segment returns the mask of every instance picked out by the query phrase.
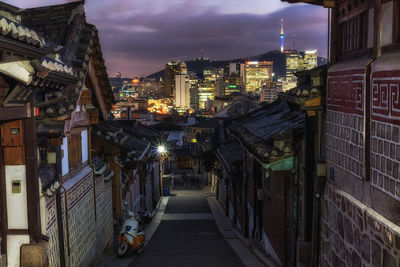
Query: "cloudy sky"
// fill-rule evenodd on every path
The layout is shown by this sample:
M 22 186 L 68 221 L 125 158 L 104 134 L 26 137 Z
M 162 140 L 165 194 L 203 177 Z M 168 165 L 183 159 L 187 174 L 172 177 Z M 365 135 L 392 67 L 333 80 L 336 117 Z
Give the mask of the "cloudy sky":
M 114 76 L 117 71 L 122 72 L 123 76 L 127 77 L 148 75 L 162 69 L 166 62 L 173 60 L 186 60 L 199 57 L 203 48 L 204 55 L 212 59 L 224 59 L 244 57 L 278 49 L 280 45 L 280 18 L 285 20 L 286 41 L 285 46 L 289 48 L 293 47 L 293 34 L 296 34 L 296 48 L 300 50 L 309 49 L 318 49 L 319 55 L 326 57 L 327 49 L 327 10 L 320 7 L 300 4 L 292 5 L 275 0 L 126 0 L 85 0 L 85 8 L 88 21 L 96 25 L 99 31 L 102 48 L 105 58 L 109 76 Z M 6 0 L 5 2 L 22 8 L 58 4 L 72 1 L 60 0 Z

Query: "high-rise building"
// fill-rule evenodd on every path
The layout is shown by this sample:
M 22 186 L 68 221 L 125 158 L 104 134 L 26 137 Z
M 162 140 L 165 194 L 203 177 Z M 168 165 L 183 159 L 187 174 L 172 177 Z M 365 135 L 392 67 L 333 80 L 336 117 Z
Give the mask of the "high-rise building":
M 271 82 L 273 83 L 263 85 L 261 92 L 260 101 L 261 102 L 271 103 L 275 101 L 278 97 L 279 93 L 282 92 L 282 83 L 280 82 Z
M 180 74 L 175 76 L 175 81 L 174 102 L 174 107 L 179 110 L 188 110 L 190 107 L 190 76 L 188 75 L 184 75 Z
M 262 86 L 263 82 L 268 81 L 272 81 L 273 75 L 272 77 L 273 62 L 265 61 L 260 62 L 256 61 L 248 61 L 245 65 L 245 89 L 246 93 L 255 93 L 259 92 Z
M 207 101 L 212 100 L 214 100 L 215 94 L 215 83 L 214 81 L 210 81 L 204 80 L 199 83 L 198 91 L 199 97 L 199 108 L 201 109 L 205 109 Z
M 187 66 L 185 62 L 181 62 L 180 64 L 179 62 L 179 73 L 182 75 L 187 75 L 188 73 Z
M 165 98 L 166 97 L 171 97 L 174 95 L 175 83 L 175 75 L 178 75 L 183 74 L 183 75 L 187 74 L 187 68 L 186 63 L 182 62 L 180 63 L 172 61 L 166 64 L 165 71 L 164 93 Z
M 305 70 L 310 70 L 316 68 L 318 64 L 317 55 L 317 50 L 308 50 L 304 52 L 303 66 Z
M 287 91 L 297 86 L 297 78 L 295 75 L 296 72 L 304 70 L 309 70 L 317 67 L 317 50 L 308 50 L 304 52 L 299 52 L 295 50 L 289 50 L 285 51 L 286 59 L 286 74 L 282 81 L 283 87 L 283 91 Z
M 224 86 L 223 96 L 228 96 L 232 94 L 233 93 L 243 93 L 244 89 L 244 68 L 245 64 L 237 63 L 230 63 L 225 66 Z
M 198 110 L 199 106 L 199 86 L 198 88 L 199 81 L 197 75 L 194 73 L 190 73 L 189 76 L 190 95 L 190 105 L 194 110 Z

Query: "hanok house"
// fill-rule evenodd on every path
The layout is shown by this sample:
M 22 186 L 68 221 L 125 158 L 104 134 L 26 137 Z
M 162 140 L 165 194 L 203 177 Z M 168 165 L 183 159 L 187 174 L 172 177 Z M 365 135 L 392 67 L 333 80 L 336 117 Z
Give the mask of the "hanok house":
M 325 98 L 327 70 L 327 64 L 314 69 L 295 73 L 297 80 L 297 86 L 287 92 L 279 94 L 281 98 L 287 102 L 291 108 L 305 113 L 305 130 L 303 142 L 301 144 L 301 149 L 302 153 L 299 153 L 299 164 L 300 168 L 298 186 L 298 206 L 297 241 L 296 261 L 298 265 L 312 266 L 316 266 L 319 250 L 319 240 L 321 216 L 321 196 L 324 190 L 326 175 L 326 170 L 324 148 Z
M 235 211 L 242 214 L 242 233 L 251 239 L 255 246 L 259 247 L 279 265 L 286 266 L 295 264 L 293 256 L 295 255 L 297 242 L 296 229 L 298 225 L 297 214 L 299 206 L 297 201 L 299 192 L 299 158 L 304 131 L 304 114 L 298 111 L 291 111 L 285 101 L 278 99 L 277 101 L 252 112 L 233 122 L 228 131 L 241 145 L 244 151 L 243 156 L 243 166 L 244 172 L 242 180 L 242 197 L 240 203 L 241 210 Z
M 320 266 L 398 266 L 400 262 L 400 215 L 398 211 L 400 206 L 400 188 L 399 175 L 400 154 L 399 150 L 400 114 L 399 98 L 400 92 L 399 80 L 400 74 L 400 7 L 398 0 L 366 1 L 349 0 L 345 1 L 334 0 L 326 1 L 294 1 L 287 2 L 305 2 L 327 7 L 330 15 L 330 56 L 331 66 L 328 70 L 326 129 L 327 184 L 322 204 L 321 247 L 319 262 Z
M 88 265 L 112 242 L 112 216 L 110 179 L 113 174 L 105 168 L 101 167 L 98 158 L 91 162 L 90 147 L 90 124 L 101 119 L 106 121 L 109 108 L 104 101 L 111 93 L 107 85 L 108 80 L 95 27 L 86 22 L 82 1 L 70 4 L 25 10 L 4 4 L 0 5 L 1 13 L 0 26 L 2 30 L 0 38 L 2 58 L 0 65 L 1 85 L 1 111 L 0 115 L 1 133 L 0 192 L 1 200 L 1 251 L 8 266 L 30 265 L 35 266 L 67 266 Z M 83 102 L 82 87 L 92 93 L 92 99 L 88 102 Z
M 224 209 L 226 216 L 228 216 L 234 225 L 240 230 L 242 230 L 243 220 L 242 204 L 243 168 L 243 154 L 244 152 L 240 144 L 234 141 L 229 142 L 217 148 L 216 153 L 220 168 L 218 177 L 218 181 L 216 185 L 217 188 L 212 191 L 216 191 L 216 197 Z
M 114 223 L 121 223 L 124 217 L 124 209 L 132 211 L 146 211 L 153 212 L 160 198 L 161 187 L 160 182 L 160 162 L 154 159 L 154 146 L 149 140 L 136 136 L 135 132 L 117 121 L 100 123 L 92 131 L 93 148 L 99 156 L 103 157 L 110 165 L 116 176 L 113 180 L 113 205 L 114 217 L 117 221 Z M 127 202 L 127 206 L 123 205 Z

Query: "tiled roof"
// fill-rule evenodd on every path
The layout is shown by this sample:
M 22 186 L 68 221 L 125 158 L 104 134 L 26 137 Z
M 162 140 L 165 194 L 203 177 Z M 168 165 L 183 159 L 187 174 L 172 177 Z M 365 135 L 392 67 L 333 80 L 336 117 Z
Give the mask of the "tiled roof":
M 298 78 L 298 86 L 286 92 L 280 93 L 280 97 L 289 102 L 297 103 L 302 105 L 308 100 L 318 96 L 324 95 L 326 90 L 327 65 L 322 66 L 318 67 L 311 70 L 307 70 L 295 73 Z
M 229 143 L 221 146 L 217 149 L 217 155 L 220 159 L 220 160 L 224 161 L 224 166 L 226 166 L 231 173 L 232 169 L 232 168 L 236 162 L 241 162 L 243 159 L 243 150 L 241 146 L 237 142 L 233 141 Z
M 293 155 L 294 145 L 294 139 L 301 136 L 304 131 L 305 115 L 297 111 L 291 111 L 285 101 L 278 99 L 277 101 L 262 108 L 246 115 L 238 120 L 234 121 L 232 125 L 228 129 L 229 133 L 237 139 L 246 149 L 252 153 L 262 161 L 267 163 L 275 160 Z
M 0 15 L 0 31 L 1 35 L 16 40 L 32 45 L 36 47 L 42 47 L 45 45 L 45 41 L 43 37 L 39 36 L 35 31 L 16 22 L 12 21 L 4 16 Z
M 21 12 L 22 22 L 42 34 L 47 42 L 55 47 L 60 56 L 60 60 L 64 65 L 73 67 L 80 79 L 76 86 L 81 90 L 88 70 L 90 60 L 92 58 L 95 71 L 107 110 L 110 110 L 114 99 L 109 81 L 104 59 L 102 53 L 97 30 L 95 26 L 86 22 L 83 4 L 84 0 L 70 3 L 59 5 L 27 9 Z M 46 60 L 48 65 L 53 65 Z
M 111 123 L 99 122 L 99 124 L 92 127 L 92 131 L 100 138 L 120 146 L 122 151 L 121 159 L 123 164 L 134 161 L 139 160 L 140 158 L 146 151 L 150 143 L 146 140 L 137 137 L 123 129 L 124 128 L 118 127 L 118 123 Z
M 56 54 L 55 58 L 51 58 L 48 56 L 45 57 L 40 60 L 41 65 L 46 68 L 50 70 L 62 73 L 73 76 L 76 76 L 76 73 L 72 67 L 67 65 L 60 60 L 58 54 Z

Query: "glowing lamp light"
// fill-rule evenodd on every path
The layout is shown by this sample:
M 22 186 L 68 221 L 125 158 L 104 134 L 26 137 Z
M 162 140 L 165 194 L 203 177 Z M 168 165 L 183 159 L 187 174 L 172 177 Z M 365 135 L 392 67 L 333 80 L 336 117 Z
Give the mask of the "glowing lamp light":
M 164 154 L 166 151 L 166 149 L 164 145 L 159 145 L 157 148 L 157 152 L 160 154 Z

